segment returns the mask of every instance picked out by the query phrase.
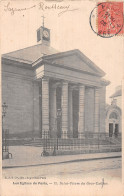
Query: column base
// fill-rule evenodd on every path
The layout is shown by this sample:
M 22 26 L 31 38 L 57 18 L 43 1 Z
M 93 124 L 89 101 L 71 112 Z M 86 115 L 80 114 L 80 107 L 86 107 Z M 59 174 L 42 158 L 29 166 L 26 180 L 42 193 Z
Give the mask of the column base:
M 50 134 L 49 131 L 43 131 L 42 133 L 42 137 L 43 139 L 50 138 Z
M 61 138 L 63 139 L 67 139 L 68 137 L 67 131 L 62 131 Z
M 2 160 L 12 158 L 12 153 L 6 152 L 2 152 Z
M 80 133 L 79 131 L 78 136 L 79 139 L 85 138 L 85 136 L 82 132 Z
M 99 127 L 94 127 L 94 131 L 95 133 L 99 133 Z
M 67 135 L 68 135 L 68 138 L 73 138 L 73 131 L 71 129 Z

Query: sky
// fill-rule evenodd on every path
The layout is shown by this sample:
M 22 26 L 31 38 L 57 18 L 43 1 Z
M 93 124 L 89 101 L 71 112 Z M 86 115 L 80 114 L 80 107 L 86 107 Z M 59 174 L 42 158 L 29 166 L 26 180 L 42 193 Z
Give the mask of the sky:
M 66 51 L 75 49 L 79 49 L 83 53 L 99 67 L 107 74 L 103 77 L 112 83 L 106 88 L 106 97 L 107 103 L 111 103 L 110 102 L 109 96 L 114 93 L 116 86 L 121 85 L 124 74 L 124 60 L 123 56 L 124 52 L 124 41 L 123 36 L 116 36 L 109 38 L 103 38 L 95 34 L 91 28 L 89 21 L 90 14 L 96 5 L 95 1 L 67 1 L 63 2 L 49 1 L 40 1 L 35 0 L 31 1 L 2 1 L 1 4 L 1 52 L 2 54 L 23 48 L 37 44 L 36 34 L 36 30 L 42 25 L 42 18 L 41 16 L 45 15 L 45 26 L 51 30 L 51 46 L 60 51 Z M 66 7 L 62 10 L 60 8 L 60 6 Z M 66 11 L 62 13 L 63 10 Z

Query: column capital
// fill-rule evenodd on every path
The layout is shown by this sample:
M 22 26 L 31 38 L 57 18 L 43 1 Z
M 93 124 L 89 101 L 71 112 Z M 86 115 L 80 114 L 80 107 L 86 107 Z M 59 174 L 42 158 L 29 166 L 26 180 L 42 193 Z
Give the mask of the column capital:
M 52 88 L 55 89 L 59 86 L 61 86 L 61 82 L 56 82 L 52 84 Z
M 100 90 L 101 87 L 96 87 L 93 89 L 97 90 Z
M 85 85 L 81 84 L 79 84 L 79 88 L 85 88 Z
M 100 88 L 95 88 L 95 97 L 100 95 Z
M 69 91 L 73 91 L 74 87 L 70 85 L 69 86 Z
M 44 81 L 49 81 L 50 78 L 46 76 L 45 76 L 41 79 Z
M 69 82 L 65 80 L 62 80 L 61 83 L 63 85 L 68 85 Z
M 69 85 L 69 89 L 72 90 L 77 90 L 78 89 L 78 85 Z

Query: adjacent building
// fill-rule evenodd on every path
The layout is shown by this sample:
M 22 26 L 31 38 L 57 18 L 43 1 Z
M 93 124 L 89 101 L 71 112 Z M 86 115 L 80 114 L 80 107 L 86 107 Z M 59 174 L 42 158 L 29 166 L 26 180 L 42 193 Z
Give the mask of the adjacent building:
M 106 129 L 109 134 L 110 137 L 115 136 L 117 137 L 119 134 L 120 133 L 121 135 L 122 129 L 122 110 L 121 112 L 122 108 L 122 86 L 117 86 L 115 90 L 114 94 L 113 94 L 110 96 L 111 100 L 111 105 L 107 105 L 106 110 Z

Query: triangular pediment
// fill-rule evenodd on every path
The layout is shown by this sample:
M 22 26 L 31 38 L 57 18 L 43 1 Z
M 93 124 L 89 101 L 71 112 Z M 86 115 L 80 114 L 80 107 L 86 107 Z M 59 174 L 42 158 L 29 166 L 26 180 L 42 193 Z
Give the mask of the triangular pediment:
M 44 55 L 43 60 L 45 60 L 51 64 L 54 64 L 60 66 L 66 67 L 70 69 L 74 69 L 78 71 L 82 71 L 87 73 L 99 76 L 103 76 L 106 74 L 103 71 L 90 60 L 82 53 L 78 50 L 72 50 L 74 51 L 70 51 L 59 53 L 52 55 L 45 56 Z

